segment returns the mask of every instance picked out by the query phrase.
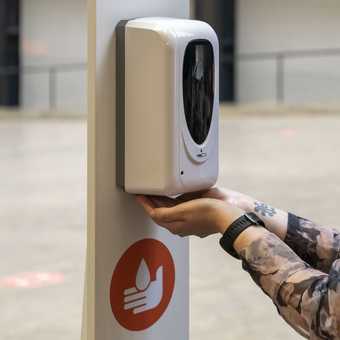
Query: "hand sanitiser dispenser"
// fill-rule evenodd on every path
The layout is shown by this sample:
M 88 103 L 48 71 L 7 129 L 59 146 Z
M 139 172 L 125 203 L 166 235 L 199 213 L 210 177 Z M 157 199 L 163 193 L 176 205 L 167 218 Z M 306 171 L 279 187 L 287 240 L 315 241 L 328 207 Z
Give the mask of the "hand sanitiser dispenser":
M 215 184 L 218 174 L 219 64 L 219 46 L 216 34 L 209 24 L 200 21 L 168 18 L 139 18 L 119 22 L 116 31 L 116 68 L 117 86 L 116 90 L 117 114 L 117 185 L 127 192 L 134 193 L 174 196 L 183 193 L 209 188 Z

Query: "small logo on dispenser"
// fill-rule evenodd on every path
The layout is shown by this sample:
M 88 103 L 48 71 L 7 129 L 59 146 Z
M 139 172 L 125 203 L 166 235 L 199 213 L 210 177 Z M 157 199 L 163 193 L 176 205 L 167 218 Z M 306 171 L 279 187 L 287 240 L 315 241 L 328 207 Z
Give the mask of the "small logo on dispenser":
M 205 152 L 200 152 L 201 153 L 197 154 L 197 157 L 203 158 L 207 157 L 207 153 Z

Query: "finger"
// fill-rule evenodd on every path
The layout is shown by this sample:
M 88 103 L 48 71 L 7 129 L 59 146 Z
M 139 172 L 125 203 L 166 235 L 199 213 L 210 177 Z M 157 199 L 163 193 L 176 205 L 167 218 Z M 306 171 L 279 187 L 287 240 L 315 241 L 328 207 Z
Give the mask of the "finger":
M 213 198 L 221 200 L 225 200 L 226 198 L 226 193 L 222 190 L 216 186 L 202 192 L 202 198 Z
M 163 278 L 163 266 L 161 266 L 157 269 L 156 274 L 156 281 L 162 282 Z
M 151 216 L 153 218 L 156 223 L 161 224 L 170 223 L 183 220 L 185 218 L 184 217 L 182 213 L 182 209 L 181 204 L 173 207 L 162 207 L 153 209 L 153 213 L 152 211 Z
M 201 191 L 186 193 L 180 196 L 176 199 L 179 202 L 184 202 L 199 198 L 200 198 L 208 191 L 206 190 L 201 190 Z
M 158 226 L 163 228 L 172 233 L 177 235 L 177 231 L 179 227 L 178 226 L 183 222 L 179 221 L 167 223 L 165 222 L 163 223 L 159 223 L 155 221 L 155 222 Z
M 156 207 L 172 207 L 193 200 L 201 198 L 209 191 L 204 190 L 204 191 L 197 192 L 184 194 L 175 198 L 166 197 L 164 196 L 150 196 L 150 200 L 151 198 Z
M 185 223 L 181 221 L 179 221 L 177 222 L 169 223 L 162 226 L 166 229 L 173 234 L 181 237 L 186 236 L 188 236 L 183 234 L 187 234 L 182 230 L 185 230 Z
M 198 238 L 205 238 L 211 235 L 210 233 L 204 233 L 196 236 L 200 237 Z
M 144 195 L 136 195 L 136 200 L 144 209 L 147 213 L 147 214 L 151 215 L 152 214 L 155 207 L 154 203 L 146 196 Z
M 177 233 L 178 236 L 183 238 L 186 237 L 191 236 L 194 234 L 190 232 L 185 230 L 182 230 Z
M 145 292 L 142 292 L 134 294 L 127 296 L 125 296 L 124 301 L 124 303 L 126 303 L 141 299 L 145 297 Z
M 148 307 L 147 307 L 146 303 L 144 306 L 137 308 L 133 310 L 133 313 L 136 314 L 146 311 Z
M 163 196 L 151 196 L 150 198 L 153 202 L 156 207 L 170 207 L 174 206 L 179 203 L 175 200 L 175 199 Z
M 138 292 L 136 288 L 134 287 L 126 289 L 124 291 L 124 296 L 136 293 Z
M 128 303 L 124 305 L 124 310 L 126 310 L 142 306 L 146 304 L 146 298 L 144 298 L 142 299 Z

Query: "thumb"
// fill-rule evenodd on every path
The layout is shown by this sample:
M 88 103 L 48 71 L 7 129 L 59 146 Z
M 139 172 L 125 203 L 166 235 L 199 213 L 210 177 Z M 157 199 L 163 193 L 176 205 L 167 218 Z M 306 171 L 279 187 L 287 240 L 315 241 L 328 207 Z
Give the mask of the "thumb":
M 150 217 L 158 223 L 160 224 L 165 223 L 169 223 L 173 222 L 180 221 L 183 219 L 183 215 L 181 204 L 173 207 L 165 207 L 155 208 L 151 211 L 150 212 Z
M 156 276 L 156 281 L 158 281 L 162 282 L 163 278 L 163 266 L 161 266 L 157 269 Z

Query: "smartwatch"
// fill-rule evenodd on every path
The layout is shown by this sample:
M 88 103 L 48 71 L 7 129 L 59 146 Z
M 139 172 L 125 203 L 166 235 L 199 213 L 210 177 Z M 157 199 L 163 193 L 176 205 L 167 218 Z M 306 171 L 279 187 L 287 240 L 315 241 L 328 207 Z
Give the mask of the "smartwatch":
M 219 243 L 224 250 L 235 258 L 240 259 L 239 255 L 238 255 L 233 246 L 234 242 L 239 235 L 246 229 L 251 226 L 258 226 L 265 227 L 264 222 L 254 213 L 246 213 L 234 221 L 228 228 L 220 239 Z

